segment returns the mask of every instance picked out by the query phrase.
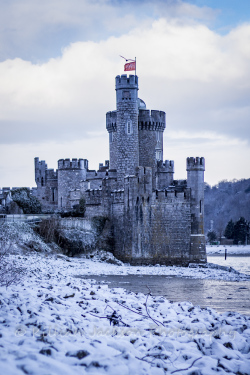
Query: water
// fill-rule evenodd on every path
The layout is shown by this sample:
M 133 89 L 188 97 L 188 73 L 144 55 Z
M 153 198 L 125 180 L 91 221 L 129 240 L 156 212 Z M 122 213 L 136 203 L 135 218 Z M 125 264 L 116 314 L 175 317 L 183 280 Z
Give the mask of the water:
M 214 263 L 220 265 L 231 267 L 240 272 L 246 274 L 250 275 L 250 256 L 248 256 L 242 255 L 244 256 L 236 255 L 227 255 L 226 261 L 224 255 L 208 255 L 206 260 L 210 263 Z
M 77 276 L 87 279 L 93 279 L 100 283 L 107 283 L 110 288 L 121 287 L 136 293 L 140 292 L 146 294 L 151 290 L 152 295 L 165 297 L 169 300 L 174 302 L 189 301 L 195 305 L 202 307 L 209 307 L 213 308 L 218 312 L 233 311 L 250 316 L 250 281 L 231 282 L 229 281 L 195 279 L 154 275 L 111 275 L 105 276 L 89 275 L 87 276 Z
M 121 287 L 136 293 L 140 292 L 146 294 L 151 290 L 152 295 L 163 296 L 174 302 L 189 301 L 201 307 L 209 307 L 213 308 L 218 312 L 233 311 L 250 316 L 250 281 L 242 281 L 236 282 L 228 281 L 184 278 L 172 276 L 146 275 L 115 275 L 103 276 L 89 275 L 87 276 L 77 276 L 88 279 L 94 279 L 99 283 L 107 283 L 110 288 Z M 240 272 L 250 275 L 250 256 L 237 256 L 229 255 L 225 261 L 224 256 L 218 255 L 208 256 L 208 262 L 230 267 L 232 267 Z

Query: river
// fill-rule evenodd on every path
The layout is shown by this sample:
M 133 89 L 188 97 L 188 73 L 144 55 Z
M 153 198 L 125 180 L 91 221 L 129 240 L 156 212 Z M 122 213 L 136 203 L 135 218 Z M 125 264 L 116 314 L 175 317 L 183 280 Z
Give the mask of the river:
M 136 293 L 140 292 L 147 294 L 150 288 L 152 295 L 158 295 L 163 296 L 169 300 L 174 302 L 189 301 L 201 307 L 209 307 L 214 309 L 218 312 L 233 311 L 250 316 L 250 281 L 228 281 L 205 279 L 197 279 L 171 276 L 147 275 L 111 275 L 105 276 L 89 275 L 81 277 L 88 279 L 95 279 L 97 283 L 107 283 L 110 288 L 121 287 Z M 223 256 L 214 256 L 208 256 L 208 262 L 235 268 L 237 270 L 243 273 L 250 274 L 250 256 L 228 256 L 226 261 Z

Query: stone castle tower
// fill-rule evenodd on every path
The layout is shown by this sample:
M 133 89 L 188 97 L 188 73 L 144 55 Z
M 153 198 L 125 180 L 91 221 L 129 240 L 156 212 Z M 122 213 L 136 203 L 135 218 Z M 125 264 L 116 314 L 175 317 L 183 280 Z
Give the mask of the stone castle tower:
M 187 180 L 174 180 L 174 163 L 171 159 L 163 161 L 163 133 L 165 129 L 165 112 L 157 110 L 148 110 L 144 101 L 138 98 L 138 77 L 134 75 L 122 75 L 115 78 L 116 99 L 116 110 L 106 113 L 106 127 L 109 134 L 109 146 L 110 160 L 99 164 L 99 171 L 88 170 L 88 159 L 67 159 L 58 161 L 58 168 L 56 172 L 47 168 L 45 162 L 35 158 L 35 174 L 38 196 L 45 206 L 56 206 L 58 210 L 70 210 L 73 205 L 78 203 L 81 196 L 85 196 L 86 204 L 86 216 L 90 218 L 94 216 L 105 216 L 109 218 L 112 228 L 114 243 L 113 253 L 120 259 L 136 264 L 154 263 L 169 264 L 179 264 L 186 265 L 190 262 L 206 262 L 204 227 L 204 177 L 205 163 L 204 158 L 190 157 L 186 160 Z

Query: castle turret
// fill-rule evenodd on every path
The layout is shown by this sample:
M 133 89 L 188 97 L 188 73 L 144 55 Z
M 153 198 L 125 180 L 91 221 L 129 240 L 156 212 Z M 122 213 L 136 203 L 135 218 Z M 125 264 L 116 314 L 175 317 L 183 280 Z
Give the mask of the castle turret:
M 187 172 L 187 187 L 190 188 L 191 194 L 191 202 L 190 206 L 191 216 L 191 253 L 190 253 L 192 261 L 206 261 L 205 237 L 204 234 L 204 182 L 205 160 L 203 157 L 199 158 L 199 157 L 194 158 L 190 156 L 187 160 L 186 168 Z
M 43 207 L 47 208 L 51 206 L 54 207 L 57 203 L 57 172 L 52 169 L 48 169 L 45 161 L 43 160 L 39 161 L 38 157 L 34 158 L 35 164 L 35 179 L 37 186 L 37 191 L 36 193 L 37 197 L 41 202 Z
M 67 209 L 71 208 L 70 197 L 70 190 L 80 188 L 80 181 L 86 179 L 86 175 L 88 167 L 88 160 L 84 159 L 59 159 L 58 162 L 58 208 L 61 209 L 65 208 Z
M 127 75 L 116 76 L 116 102 L 117 112 L 109 112 L 107 115 L 107 129 L 110 134 L 110 169 L 117 169 L 117 178 L 118 186 L 123 187 L 124 183 L 124 177 L 127 175 L 135 175 L 135 168 L 139 166 L 138 127 L 138 106 L 137 102 L 138 96 L 137 97 L 138 87 L 138 77 L 134 75 L 127 76 Z M 115 141 L 115 146 L 111 144 Z
M 173 179 L 174 173 L 174 161 L 172 160 L 165 160 L 164 164 L 163 161 L 158 161 L 157 163 L 156 182 L 156 189 L 164 189 L 168 187 L 173 184 L 174 177 Z
M 153 188 L 156 188 L 156 184 L 155 175 L 157 168 L 157 163 L 163 160 L 163 134 L 165 127 L 165 111 L 151 110 L 151 111 L 144 108 L 140 105 L 139 107 L 138 130 L 139 128 L 139 166 L 152 167 L 153 184 Z
M 35 157 L 34 161 L 35 165 L 35 180 L 38 188 L 45 186 L 46 182 L 46 177 L 47 165 L 44 160 L 41 161 L 40 162 L 38 157 Z
M 116 154 L 117 148 L 117 111 L 111 111 L 106 113 L 106 128 L 109 133 L 109 155 L 110 153 L 109 167 L 110 169 L 115 170 L 117 169 L 117 152 Z

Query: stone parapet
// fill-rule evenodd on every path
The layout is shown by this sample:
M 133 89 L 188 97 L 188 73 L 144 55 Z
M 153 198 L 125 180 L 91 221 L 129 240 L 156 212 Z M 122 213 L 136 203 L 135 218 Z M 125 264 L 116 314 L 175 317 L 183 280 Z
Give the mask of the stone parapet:
M 58 168 L 59 170 L 66 169 L 88 169 L 88 160 L 86 159 L 81 159 L 73 158 L 72 160 L 68 158 L 66 159 L 62 159 L 58 160 Z

